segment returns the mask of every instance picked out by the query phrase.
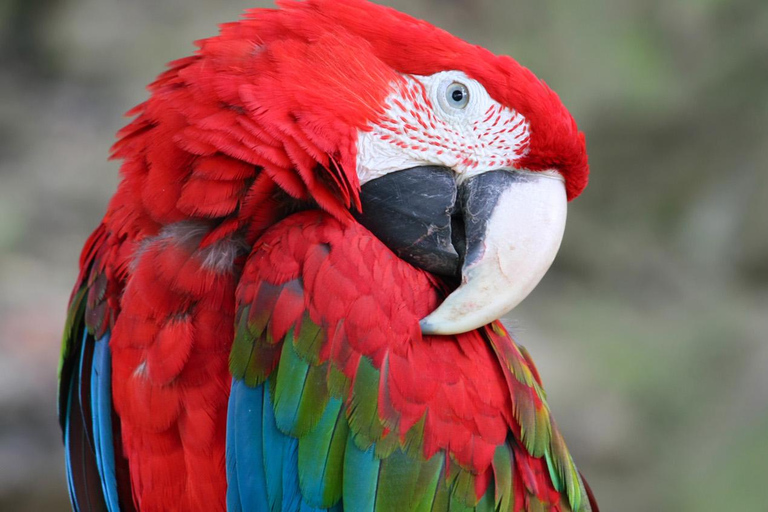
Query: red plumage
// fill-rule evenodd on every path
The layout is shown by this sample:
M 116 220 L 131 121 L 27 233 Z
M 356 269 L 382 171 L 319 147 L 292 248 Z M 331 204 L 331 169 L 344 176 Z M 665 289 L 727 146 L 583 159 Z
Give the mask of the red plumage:
M 305 2 L 279 1 L 280 10 L 252 10 L 243 21 L 223 25 L 220 36 L 200 41 L 198 54 L 174 62 L 150 87 L 151 98 L 128 113 L 137 117 L 121 131 L 112 156 L 122 160 L 122 180 L 102 222 L 82 252 L 80 284 L 100 279 L 88 298 L 89 324 L 112 329 L 113 395 L 135 502 L 143 510 L 223 510 L 226 485 L 224 465 L 226 406 L 231 378 L 226 365 L 234 331 L 236 286 L 240 303 L 254 304 L 250 315 L 271 314 L 271 336 L 277 343 L 308 309 L 312 322 L 328 327 L 320 356 L 333 362 L 353 382 L 362 355 L 383 373 L 378 402 L 392 435 L 402 436 L 428 412 L 424 427 L 425 457 L 444 449 L 477 474 L 478 496 L 488 487 L 494 451 L 510 430 L 524 444 L 516 402 L 542 405 L 536 392 L 510 374 L 510 364 L 525 368 L 539 380 L 535 368 L 508 338 L 489 328 L 451 337 L 421 337 L 417 321 L 434 310 L 447 291 L 434 277 L 403 262 L 354 220 L 349 209 L 360 209 L 356 156 L 357 135 L 383 114 L 383 101 L 401 74 L 425 75 L 448 69 L 460 70 L 482 83 L 493 98 L 526 116 L 533 134 L 520 166 L 532 170 L 556 167 L 565 175 L 569 199 L 577 196 L 586 185 L 588 170 L 583 137 L 553 91 L 513 60 L 466 43 L 441 30 L 390 9 L 356 0 Z M 534 495 L 558 504 L 545 464 L 522 448 L 514 454 L 520 483 Z M 275 230 L 268 229 L 294 210 L 318 207 L 333 217 L 317 212 L 293 215 Z M 272 369 L 280 356 L 278 345 L 257 363 Z M 237 248 L 254 246 L 246 265 Z

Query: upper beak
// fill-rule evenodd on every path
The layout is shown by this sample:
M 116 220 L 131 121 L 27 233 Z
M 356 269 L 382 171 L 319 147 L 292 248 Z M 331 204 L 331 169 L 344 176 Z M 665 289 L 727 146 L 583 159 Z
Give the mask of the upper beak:
M 453 334 L 470 331 L 498 319 L 518 305 L 538 284 L 553 262 L 562 240 L 566 220 L 567 202 L 564 180 L 559 174 L 515 171 L 490 171 L 471 178 L 460 186 L 460 202 L 464 217 L 467 250 L 462 269 L 462 284 L 432 313 L 420 321 L 423 334 Z
M 364 184 L 362 191 L 363 212 L 359 220 L 403 259 L 430 272 L 446 275 L 461 275 L 461 283 L 436 310 L 420 322 L 423 334 L 453 334 L 470 331 L 498 319 L 519 304 L 535 287 L 553 262 L 563 236 L 566 217 L 567 200 L 563 178 L 558 173 L 497 170 L 476 175 L 457 185 L 453 171 L 439 167 L 420 167 L 390 174 Z

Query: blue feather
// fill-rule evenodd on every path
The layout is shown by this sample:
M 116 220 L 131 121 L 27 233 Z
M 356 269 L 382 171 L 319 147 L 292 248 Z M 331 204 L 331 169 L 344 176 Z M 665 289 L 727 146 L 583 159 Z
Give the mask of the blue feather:
M 237 411 L 238 393 L 236 390 L 236 385 L 238 381 L 233 379 L 228 405 L 227 416 L 226 445 L 226 463 L 227 493 L 226 498 L 228 512 L 242 512 L 242 500 L 239 487 L 239 469 L 236 447 L 238 429 L 236 423 L 238 418 Z
M 95 454 L 105 500 L 109 511 L 116 512 L 120 510 L 115 472 L 115 462 L 112 425 L 111 381 L 111 354 L 109 346 L 110 335 L 106 334 L 95 342 L 91 374 L 91 411 L 93 427 L 93 439 Z
M 76 496 L 73 479 L 73 471 L 70 454 L 70 424 L 69 419 L 71 416 L 71 406 L 73 398 L 73 392 L 74 386 L 70 386 L 67 404 L 66 418 L 64 439 L 65 449 L 65 456 L 67 480 L 70 502 L 74 512 L 79 512 L 79 508 L 76 500 Z M 75 373 L 72 378 L 76 377 Z
M 88 333 L 85 330 L 80 348 L 80 352 L 77 371 L 73 371 L 70 384 L 66 418 L 65 444 L 66 464 L 68 488 L 72 507 L 75 512 L 79 512 L 80 506 L 77 500 L 77 494 L 74 480 L 75 476 L 71 458 L 71 432 L 72 404 L 75 399 L 80 403 L 79 414 L 83 415 L 82 400 L 82 390 L 75 397 L 75 391 L 80 389 L 78 384 L 82 379 L 86 342 Z M 83 417 L 83 424 L 85 424 L 85 418 Z
M 254 512 L 322 512 L 326 510 L 310 506 L 304 499 L 299 488 L 298 457 L 298 440 L 281 432 L 276 425 L 272 397 L 267 383 L 255 388 L 250 388 L 242 380 L 234 379 L 232 386 L 229 404 L 227 432 L 227 454 L 228 488 L 227 503 L 229 512 L 245 511 Z M 339 504 L 331 512 L 341 512 L 343 507 Z
M 341 512 L 342 509 L 338 507 L 334 507 L 329 509 L 324 509 L 312 507 L 312 506 L 302 499 L 300 508 L 295 510 L 299 510 L 299 512 L 327 512 L 325 511 L 334 512 L 338 511 Z
M 262 432 L 264 461 L 269 509 L 273 511 L 279 511 L 282 507 L 282 496 L 283 456 L 285 452 L 286 436 L 277 429 L 268 383 L 261 386 L 264 394 L 264 401 L 262 421 Z
M 379 470 L 381 461 L 375 455 L 375 445 L 370 446 L 365 452 L 355 445 L 354 435 L 350 434 L 347 439 L 347 445 L 345 451 L 344 467 L 343 506 L 349 510 L 363 512 L 373 512 L 375 507 Z
M 329 459 L 332 455 L 331 444 L 335 435 L 342 431 L 338 426 L 342 401 L 337 398 L 331 398 L 328 403 L 322 417 L 314 430 L 302 438 L 299 447 L 299 457 L 301 484 L 301 488 L 309 503 L 322 504 L 326 499 L 326 492 L 329 481 L 327 470 Z M 346 428 L 346 423 L 343 424 L 344 429 L 341 435 L 347 435 Z M 346 420 L 341 412 L 341 421 L 346 422 Z
M 263 417 L 264 387 L 250 388 L 242 380 L 233 379 L 229 403 L 227 433 L 227 477 L 229 484 L 227 498 L 228 510 L 233 511 L 243 510 L 260 512 L 269 510 L 267 499 L 267 487 L 261 422 Z
M 293 512 L 298 510 L 303 501 L 299 486 L 298 463 L 298 440 L 287 436 L 281 433 L 287 440 L 284 446 L 284 453 L 282 462 L 283 468 L 283 477 L 282 475 L 283 491 L 282 512 Z
M 227 430 L 226 462 L 227 490 L 226 499 L 227 511 L 232 512 L 242 512 L 242 501 L 240 493 L 238 478 L 238 468 L 237 459 L 235 454 L 234 439 L 231 438 L 232 430 Z

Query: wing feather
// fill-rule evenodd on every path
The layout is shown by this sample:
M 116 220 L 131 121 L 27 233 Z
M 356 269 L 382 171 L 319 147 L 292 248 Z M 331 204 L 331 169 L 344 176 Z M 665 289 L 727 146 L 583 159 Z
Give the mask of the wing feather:
M 81 258 L 81 273 L 71 299 L 63 338 L 59 374 L 59 417 L 64 438 L 68 486 L 73 509 L 79 511 L 129 511 L 134 509 L 127 480 L 127 463 L 115 446 L 115 427 L 113 420 L 109 319 L 112 315 L 105 300 L 107 281 L 99 263 L 101 251 L 105 250 L 106 233 L 102 224 L 91 236 L 85 246 Z

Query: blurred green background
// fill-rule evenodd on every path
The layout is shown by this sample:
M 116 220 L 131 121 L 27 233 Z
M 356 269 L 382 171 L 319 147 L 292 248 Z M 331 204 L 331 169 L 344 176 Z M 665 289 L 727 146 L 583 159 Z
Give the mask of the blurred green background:
M 466 39 L 517 58 L 557 90 L 586 133 L 592 166 L 591 184 L 570 209 L 565 241 L 555 266 L 536 292 L 513 313 L 508 322 L 537 362 L 549 392 L 550 404 L 579 466 L 589 479 L 605 511 L 768 511 L 768 258 L 768 3 L 763 0 L 615 0 L 611 2 L 551 0 L 391 0 L 390 5 L 433 22 Z M 55 418 L 56 367 L 61 326 L 81 244 L 98 222 L 117 183 L 117 163 L 106 161 L 114 132 L 127 121 L 121 114 L 146 97 L 144 88 L 167 62 L 193 51 L 192 40 L 215 34 L 216 23 L 235 19 L 244 8 L 268 4 L 251 0 L 2 0 L 0 8 L 0 510 L 67 510 L 61 440 Z

